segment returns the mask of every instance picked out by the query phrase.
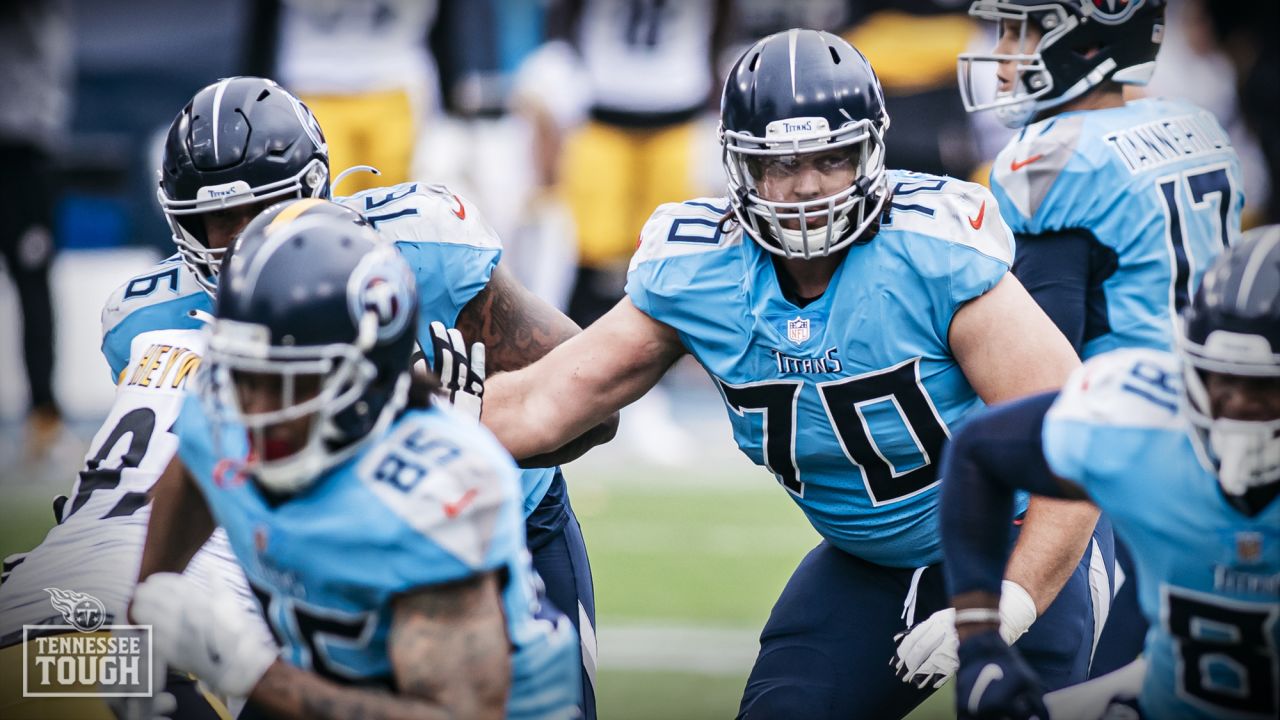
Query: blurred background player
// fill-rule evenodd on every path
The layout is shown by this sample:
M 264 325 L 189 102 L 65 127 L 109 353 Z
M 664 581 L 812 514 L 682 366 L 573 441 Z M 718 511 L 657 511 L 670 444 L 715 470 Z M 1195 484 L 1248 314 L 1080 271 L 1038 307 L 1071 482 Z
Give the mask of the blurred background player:
M 326 130 L 332 165 L 338 174 L 357 165 L 373 166 L 382 176 L 358 172 L 343 182 L 347 193 L 410 180 L 411 169 L 420 136 L 429 131 L 430 119 L 440 112 L 439 81 L 436 60 L 427 42 L 438 12 L 437 0 L 258 0 L 256 34 L 260 44 L 276 49 L 273 68 L 265 72 L 306 102 Z
M 883 133 L 889 124 L 875 73 L 855 48 L 833 34 L 792 29 L 763 39 L 741 56 L 724 88 L 721 132 L 730 196 L 661 205 L 645 225 L 624 298 L 608 314 L 528 368 L 489 379 L 482 418 L 517 458 L 548 451 L 650 390 L 674 362 L 687 352 L 703 365 L 723 397 L 739 448 L 757 464 L 768 467 L 824 539 L 792 574 L 760 637 L 759 653 L 738 709 L 740 717 L 903 717 L 933 690 L 898 683 L 890 666 L 895 630 L 945 606 L 934 516 L 939 478 L 933 461 L 951 430 L 984 404 L 1058 386 L 1078 363 L 1064 339 L 1009 273 L 1011 237 L 986 190 L 972 183 L 885 168 Z M 1010 638 L 1035 651 L 1038 666 L 1060 686 L 1085 679 L 1093 642 L 1074 629 L 1090 625 L 1095 602 L 1087 579 L 1094 552 L 1109 563 L 1109 529 L 1092 538 L 1094 512 L 1076 507 L 1034 504 L 1027 515 L 1020 565 L 1008 574 L 1021 599 L 1003 607 Z M 922 319 L 918 307 L 935 308 Z
M 1229 138 L 1212 113 L 1186 101 L 1143 98 L 1125 101 L 1124 86 L 1142 86 L 1152 77 L 1164 35 L 1166 2 L 1151 0 L 1104 6 L 1077 1 L 1026 2 L 976 2 L 970 13 L 994 26 L 997 40 L 992 52 L 963 54 L 959 61 L 964 104 L 971 111 L 988 110 L 1018 133 L 994 161 L 990 184 L 1018 244 L 1014 272 L 1084 359 L 1121 347 L 1172 348 L 1176 315 L 1185 307 L 1212 259 L 1239 237 L 1244 199 L 1244 175 Z M 1099 675 L 1128 663 L 1141 651 L 1144 629 L 1132 583 L 1122 581 L 1134 568 L 1127 551 L 1120 547 L 1120 592 L 1093 663 Z M 996 94 L 979 95 L 983 75 Z
M 544 601 L 525 546 L 520 477 L 510 458 L 474 420 L 433 406 L 434 379 L 420 378 L 411 390 L 411 358 L 415 344 L 418 283 L 406 261 L 364 221 L 354 222 L 344 210 L 292 212 L 324 201 L 298 200 L 256 218 L 238 239 L 218 289 L 204 392 L 188 397 L 178 422 L 179 454 L 159 486 L 131 615 L 137 622 L 155 625 L 155 646 L 172 665 L 194 673 L 217 692 L 248 697 L 251 715 L 284 718 L 350 718 L 360 710 L 390 717 L 577 718 L 581 670 L 572 623 Z M 243 639 L 244 625 L 228 618 L 217 597 L 204 594 L 181 574 L 192 550 L 208 537 L 216 524 L 224 527 L 284 652 Z
M 166 146 L 159 193 L 179 253 L 122 285 L 103 309 L 103 354 L 117 377 L 124 367 L 123 350 L 139 333 L 156 329 L 200 327 L 203 313 L 210 314 L 222 258 L 234 237 L 266 206 L 283 198 L 305 198 L 315 202 L 292 206 L 291 214 L 333 211 L 336 206 L 318 202 L 329 194 L 326 146 L 318 124 L 302 102 L 269 79 L 249 77 L 227 78 L 201 89 L 173 121 Z M 521 368 L 580 330 L 570 320 L 522 287 L 501 264 L 502 244 L 476 207 L 442 186 L 411 183 L 367 191 L 342 199 L 348 219 L 365 218 L 406 257 L 420 286 L 418 338 L 430 338 L 427 326 L 433 319 L 452 324 L 488 346 L 490 367 L 497 371 Z M 594 593 L 585 543 L 568 498 L 565 480 L 556 463 L 576 458 L 585 449 L 612 436 L 616 419 L 540 459 L 543 465 L 523 472 L 527 534 L 535 565 L 553 602 L 566 609 L 576 627 L 582 627 L 584 686 L 589 692 L 595 664 Z M 430 363 L 430 342 L 421 343 Z
M 998 407 L 963 428 L 947 450 L 942 519 L 946 565 L 956 607 L 975 619 L 962 624 L 956 707 L 961 717 L 1029 717 L 1037 710 L 1045 718 L 1039 681 L 985 619 L 995 615 L 1007 539 L 1004 525 L 990 520 L 1010 516 L 1016 489 L 1053 496 L 1091 498 L 1112 520 L 1119 536 L 1133 549 L 1139 601 L 1151 628 L 1145 643 L 1145 672 L 1128 673 L 1141 680 L 1119 689 L 1107 688 L 1108 677 L 1047 697 L 1053 717 L 1100 718 L 1112 700 L 1130 706 L 1135 696 L 1142 718 L 1271 718 L 1280 710 L 1279 605 L 1275 578 L 1280 577 L 1280 362 L 1280 225 L 1252 231 L 1214 263 L 1182 317 L 1175 351 L 1126 348 L 1091 358 L 1061 390 Z
M 70 5 L 64 0 L 15 0 L 0 7 L 0 106 L 0 254 L 16 289 L 21 311 L 21 338 L 28 396 L 26 449 L 30 458 L 39 458 L 46 452 L 61 430 L 63 417 L 53 391 L 55 321 L 48 276 L 54 252 L 54 211 L 57 198 L 57 151 L 65 142 L 71 108 L 71 87 L 73 72 L 73 30 Z

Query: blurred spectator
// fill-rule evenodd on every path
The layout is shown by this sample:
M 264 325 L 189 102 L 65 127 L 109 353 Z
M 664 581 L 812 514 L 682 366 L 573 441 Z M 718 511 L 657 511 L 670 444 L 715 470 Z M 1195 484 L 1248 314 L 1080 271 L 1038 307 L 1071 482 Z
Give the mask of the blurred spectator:
M 962 105 L 957 88 L 956 59 L 981 32 L 977 24 L 966 13 L 971 0 L 854 0 L 850 1 L 851 25 L 843 36 L 868 58 L 882 83 L 891 124 L 887 146 L 887 166 L 968 178 L 980 163 L 969 118 Z
M 259 3 L 259 36 L 270 41 L 272 23 L 278 24 L 275 69 L 267 74 L 298 95 L 315 113 L 329 144 L 331 170 L 335 176 L 355 165 L 372 165 L 382 174 L 354 173 L 338 189 L 345 196 L 369 188 L 403 183 L 410 179 L 410 169 L 418 136 L 426 119 L 439 111 L 438 70 L 427 41 L 438 11 L 436 0 L 279 0 L 276 8 Z
M 1280 47 L 1276 39 L 1280 31 L 1280 4 L 1273 2 L 1245 3 L 1211 2 L 1203 0 L 1203 7 L 1220 46 L 1235 68 L 1236 86 L 1245 122 L 1258 139 L 1268 170 L 1270 181 L 1265 201 L 1258 202 L 1266 207 L 1259 223 L 1280 223 L 1280 122 L 1276 121 L 1280 113 Z
M 1125 89 L 1133 94 L 1185 98 L 1212 112 L 1227 131 L 1240 158 L 1247 203 L 1243 223 L 1246 228 L 1260 223 L 1267 210 L 1272 181 L 1257 137 L 1243 107 L 1239 89 L 1241 79 L 1229 53 L 1221 45 L 1203 0 L 1185 0 L 1171 3 L 1166 13 L 1166 30 L 1155 73 L 1145 89 L 1134 86 Z M 1274 111 L 1260 130 L 1275 127 Z
M 43 455 L 61 429 L 61 414 L 51 387 L 54 358 L 54 322 L 48 276 L 54 250 L 53 217 L 55 198 L 55 155 L 65 138 L 70 113 L 73 66 L 73 36 L 68 3 L 62 0 L 12 0 L 0 4 L 0 219 L 0 249 L 17 291 L 22 308 L 24 357 L 30 393 L 27 447 L 32 456 Z
M 560 182 L 577 228 L 579 264 L 567 314 L 584 327 L 610 309 L 623 295 L 626 267 L 643 224 L 658 205 L 694 197 L 695 120 L 716 100 L 723 83 L 714 61 L 728 37 L 729 0 L 566 0 L 558 4 L 549 35 L 575 47 L 589 85 L 589 120 L 566 139 L 560 167 Z

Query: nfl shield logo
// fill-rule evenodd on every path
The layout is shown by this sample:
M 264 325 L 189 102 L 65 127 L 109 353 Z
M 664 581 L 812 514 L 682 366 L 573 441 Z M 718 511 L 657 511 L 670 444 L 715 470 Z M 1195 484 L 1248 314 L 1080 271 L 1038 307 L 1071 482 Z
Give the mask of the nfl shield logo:
M 810 322 L 808 318 L 797 318 L 787 321 L 787 331 L 788 339 L 795 344 L 801 344 L 808 340 L 810 336 Z
M 1236 532 L 1236 552 L 1239 562 L 1243 564 L 1253 564 L 1259 562 L 1262 556 L 1263 540 L 1261 532 Z

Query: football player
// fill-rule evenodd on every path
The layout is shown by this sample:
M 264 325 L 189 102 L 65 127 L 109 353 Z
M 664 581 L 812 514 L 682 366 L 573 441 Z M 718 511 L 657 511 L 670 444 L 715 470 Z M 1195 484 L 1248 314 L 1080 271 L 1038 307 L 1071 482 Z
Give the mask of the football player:
M 889 126 L 878 81 L 864 57 L 848 43 L 828 33 L 796 29 L 763 38 L 740 56 L 723 90 L 721 140 L 730 196 L 660 206 L 646 223 L 630 271 L 626 297 L 599 321 L 525 370 L 493 376 L 485 391 L 484 420 L 517 458 L 554 448 L 648 391 L 678 357 L 689 352 L 702 364 L 722 393 L 736 441 L 747 456 L 770 470 L 824 538 L 798 567 L 772 611 L 740 708 L 742 717 L 901 717 L 932 691 L 897 682 L 890 664 L 894 633 L 946 606 L 936 514 L 940 449 L 951 432 L 984 404 L 1059 387 L 1078 362 L 1066 341 L 1009 272 L 1013 241 L 989 193 L 980 186 L 948 178 L 885 169 L 883 136 Z M 1074 629 L 1091 624 L 1090 556 L 1109 553 L 1109 529 L 1091 539 L 1096 514 L 1079 506 L 1035 504 L 1026 515 L 1005 609 L 1006 633 L 1037 656 L 1037 667 L 1063 684 L 1082 680 L 1093 643 Z
M 1277 583 L 1280 572 L 1280 360 L 1280 226 L 1251 231 L 1212 265 L 1184 313 L 1176 353 L 1149 349 L 1122 349 L 1090 359 L 1062 389 L 994 408 L 960 431 L 946 453 L 942 522 L 947 569 L 961 635 L 957 703 L 962 717 L 1046 717 L 1036 676 L 994 632 L 1005 548 L 1005 525 L 990 520 L 1009 516 L 1016 489 L 1053 496 L 1091 498 L 1111 519 L 1119 536 L 1134 550 L 1138 596 L 1150 628 L 1145 640 L 1145 664 L 1137 704 L 1142 716 L 1154 718 L 1275 718 L 1280 710 L 1280 606 Z M 1092 697 L 1102 678 L 1061 692 L 1051 707 L 1055 718 L 1091 705 L 1100 718 L 1111 696 Z
M 3 717 L 112 718 L 107 706 L 95 698 L 25 698 L 18 689 L 22 681 L 23 625 L 59 626 L 63 632 L 79 635 L 58 610 L 57 597 L 62 593 L 90 596 L 102 604 L 103 624 L 125 624 L 125 611 L 133 590 L 150 512 L 150 491 L 176 450 L 178 439 L 173 430 L 185 396 L 196 381 L 206 342 L 202 332 L 194 329 L 144 331 L 133 338 L 125 369 L 106 419 L 94 437 L 69 497 L 60 497 L 55 504 L 56 524 L 33 551 L 7 560 L 0 595 L 0 712 Z M 270 636 L 224 532 L 219 529 L 193 558 L 187 573 L 193 585 L 205 593 L 221 587 L 239 607 L 252 634 L 270 643 Z M 169 691 L 176 701 L 176 718 L 216 718 L 223 710 L 220 702 L 206 698 L 189 678 L 169 677 Z M 96 632 L 108 636 L 107 628 Z
M 990 185 L 1016 241 L 1015 274 L 1085 360 L 1111 349 L 1131 347 L 1171 350 L 1175 315 L 1185 307 L 1205 270 L 1225 246 L 1238 239 L 1244 198 L 1241 165 L 1224 129 L 1210 112 L 1185 101 L 1148 98 L 1125 101 L 1124 86 L 1144 86 L 1153 73 L 1164 30 L 1166 0 L 1132 0 L 1122 3 L 1098 3 L 1087 0 L 981 0 L 972 4 L 970 14 L 995 25 L 996 45 L 990 53 L 961 55 L 959 63 L 963 101 L 970 112 L 992 111 L 1004 125 L 1020 130 L 993 162 Z M 1094 660 L 1094 673 L 1108 672 L 1136 658 L 1145 630 L 1132 585 L 1121 577 L 1116 599 Z M 1131 576 L 1132 564 L 1122 544 L 1117 552 L 1121 571 Z
M 103 350 L 114 374 L 124 367 L 123 349 L 136 334 L 151 329 L 196 327 L 202 313 L 210 313 L 222 255 L 234 236 L 266 206 L 286 198 L 327 198 L 330 192 L 328 158 L 323 133 L 305 104 L 273 82 L 262 78 L 238 77 L 219 81 L 200 90 L 174 120 L 167 137 L 158 193 L 179 253 L 121 286 L 103 309 Z M 409 183 L 360 193 L 340 201 L 365 215 L 384 237 L 392 238 L 413 269 L 419 285 L 418 337 L 425 352 L 432 353 L 428 325 L 433 319 L 459 327 L 469 338 L 486 342 L 489 367 L 497 370 L 521 368 L 580 330 L 568 318 L 526 290 L 500 262 L 503 246 L 474 205 L 441 186 Z M 595 668 L 594 597 L 585 545 L 559 468 L 553 467 L 612 435 L 616 417 L 557 451 L 534 460 L 540 467 L 523 472 L 528 542 L 551 601 L 580 626 L 587 707 L 591 707 Z
M 404 258 L 365 223 L 306 208 L 322 201 L 297 200 L 262 214 L 245 228 L 221 273 L 202 392 L 187 396 L 177 424 L 178 456 L 158 484 L 131 615 L 136 622 L 153 625 L 157 652 L 173 666 L 192 672 L 219 693 L 247 696 L 255 715 L 308 719 L 364 717 L 569 718 L 579 716 L 581 669 L 574 626 L 544 600 L 525 545 L 521 485 L 514 461 L 474 419 L 433 406 L 429 380 L 421 379 L 409 403 L 419 283 Z M 216 523 L 224 528 L 284 652 L 245 642 L 237 615 L 225 613 L 218 599 L 179 574 Z

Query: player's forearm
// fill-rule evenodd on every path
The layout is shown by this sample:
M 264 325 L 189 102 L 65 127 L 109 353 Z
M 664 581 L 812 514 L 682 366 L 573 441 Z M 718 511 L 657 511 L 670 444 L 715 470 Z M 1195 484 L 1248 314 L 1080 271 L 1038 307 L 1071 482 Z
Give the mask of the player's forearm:
M 139 582 L 158 572 L 182 572 L 199 549 L 208 539 L 216 526 L 203 496 L 194 484 L 181 462 L 175 457 L 152 488 L 152 505 L 139 573 Z
M 268 716 L 282 720 L 348 720 L 353 717 L 368 720 L 426 720 L 454 718 L 455 714 L 438 705 L 418 698 L 393 694 L 387 691 L 338 685 L 310 672 L 295 667 L 278 659 L 262 677 L 249 696 L 249 701 Z
M 598 424 L 560 448 L 554 451 L 524 458 L 519 463 L 520 467 L 529 468 L 552 467 L 570 462 L 580 457 L 592 448 L 610 441 L 616 435 L 619 418 L 618 414 L 614 413 L 604 422 Z
M 1027 590 L 1035 602 L 1038 614 L 1043 614 L 1072 575 L 1088 547 L 1099 513 L 1096 507 L 1087 501 L 1075 501 L 1033 496 L 1024 520 L 1021 533 L 1009 562 L 1005 577 Z

